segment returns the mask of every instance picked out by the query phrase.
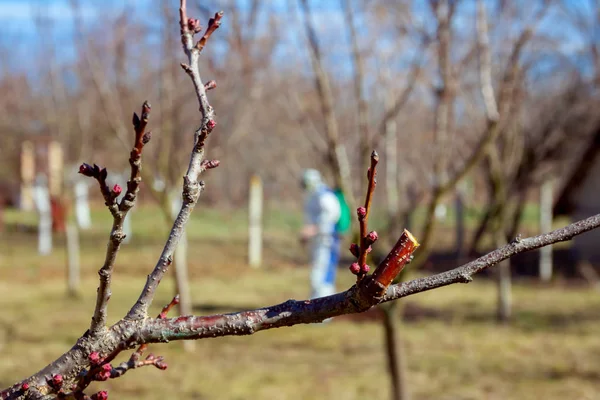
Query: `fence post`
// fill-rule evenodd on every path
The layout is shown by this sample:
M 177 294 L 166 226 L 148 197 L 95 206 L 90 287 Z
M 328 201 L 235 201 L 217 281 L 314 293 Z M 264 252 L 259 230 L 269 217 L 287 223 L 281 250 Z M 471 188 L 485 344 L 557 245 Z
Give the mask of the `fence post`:
M 33 143 L 30 141 L 24 141 L 21 146 L 21 152 L 20 156 L 21 160 L 20 177 L 20 192 L 19 209 L 26 211 L 30 211 L 35 209 L 33 190 L 35 175 L 35 151 Z

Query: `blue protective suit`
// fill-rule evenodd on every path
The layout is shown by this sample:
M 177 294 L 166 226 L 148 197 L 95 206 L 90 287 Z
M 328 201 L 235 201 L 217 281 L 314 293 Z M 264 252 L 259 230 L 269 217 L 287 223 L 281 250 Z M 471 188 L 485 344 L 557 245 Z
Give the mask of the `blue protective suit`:
M 305 216 L 305 223 L 317 226 L 317 233 L 311 240 L 311 260 L 312 264 L 311 279 L 311 298 L 327 296 L 335 293 L 335 280 L 337 267 L 339 262 L 340 248 L 340 240 L 335 227 L 340 217 L 341 211 L 339 201 L 335 195 L 321 180 L 317 170 L 308 170 L 305 174 L 304 180 L 307 193 L 304 210 Z M 308 171 L 313 171 L 317 173 L 307 179 Z

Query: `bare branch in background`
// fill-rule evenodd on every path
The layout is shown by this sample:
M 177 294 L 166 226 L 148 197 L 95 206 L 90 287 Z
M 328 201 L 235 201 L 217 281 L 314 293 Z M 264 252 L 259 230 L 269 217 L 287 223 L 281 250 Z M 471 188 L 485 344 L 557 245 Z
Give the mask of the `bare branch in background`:
M 365 92 L 366 78 L 364 57 L 359 47 L 358 36 L 354 22 L 354 13 L 352 7 L 351 1 L 340 0 L 345 16 L 345 23 L 348 28 L 352 52 L 352 57 L 354 69 L 354 75 L 353 79 L 354 89 L 357 105 L 357 123 L 359 142 L 359 157 L 361 169 L 369 164 L 369 154 L 371 150 L 371 134 L 369 124 L 369 112 L 368 103 Z
M 348 200 L 349 204 L 356 204 L 352 191 L 352 186 L 350 183 L 350 175 L 349 164 L 346 158 L 345 150 L 340 142 L 340 138 L 338 126 L 334 110 L 334 103 L 332 91 L 327 73 L 323 65 L 322 57 L 317 35 L 311 19 L 312 17 L 310 8 L 307 0 L 299 0 L 304 18 L 304 25 L 309 43 L 311 62 L 315 76 L 315 84 L 319 97 L 322 113 L 325 120 L 325 130 L 328 146 L 327 153 L 328 161 L 333 173 L 336 186 L 342 189 Z
M 479 54 L 479 69 L 482 95 L 484 102 L 486 114 L 488 120 L 499 120 L 499 114 L 492 82 L 491 58 L 489 46 L 489 41 L 487 19 L 485 6 L 482 0 L 477 0 L 477 26 Z
M 429 252 L 431 243 L 430 239 L 433 233 L 436 221 L 433 217 L 437 204 L 444 194 L 451 190 L 478 165 L 486 155 L 486 150 L 495 140 L 504 128 L 503 123 L 508 117 L 515 98 L 515 87 L 518 76 L 520 54 L 528 42 L 539 22 L 547 12 L 548 7 L 543 7 L 534 17 L 532 22 L 525 27 L 513 45 L 504 71 L 498 98 L 498 118 L 487 118 L 486 125 L 482 137 L 474 148 L 465 162 L 459 168 L 443 179 L 438 178 L 434 185 L 432 195 L 427 208 L 426 221 L 421 240 L 422 245 L 420 263 Z M 490 89 L 488 75 L 491 71 L 486 69 L 486 48 L 480 48 L 480 64 L 484 67 L 480 77 L 481 90 L 487 94 Z M 482 14 L 478 9 L 478 25 L 482 25 Z M 441 65 L 447 62 L 443 52 L 440 61 Z M 439 8 L 439 4 L 432 0 L 432 4 Z M 487 117 L 494 117 L 493 109 Z M 445 21 L 441 26 L 446 29 Z M 437 34 L 443 38 L 446 34 Z M 478 42 L 483 42 L 480 37 Z M 438 163 L 438 168 L 442 165 Z

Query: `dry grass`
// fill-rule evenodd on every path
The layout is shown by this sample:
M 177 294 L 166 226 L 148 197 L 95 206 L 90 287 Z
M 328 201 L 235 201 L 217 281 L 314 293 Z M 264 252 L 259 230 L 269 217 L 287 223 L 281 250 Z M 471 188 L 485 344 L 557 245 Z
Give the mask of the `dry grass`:
M 600 313 L 600 294 L 584 288 L 535 286 L 517 283 L 514 291 L 515 321 L 509 326 L 498 326 L 493 322 L 495 291 L 491 282 L 480 279 L 469 285 L 458 285 L 414 296 L 407 300 L 415 316 L 403 325 L 401 330 L 408 356 L 410 386 L 416 399 L 595 399 L 600 389 Z M 184 353 L 180 344 L 152 345 L 150 351 L 165 355 L 170 368 L 164 371 L 148 368 L 130 372 L 126 377 L 97 385 L 109 390 L 113 399 L 386 399 L 389 392 L 380 326 L 376 321 L 339 319 L 330 324 L 291 327 L 262 332 L 253 336 L 200 340 L 193 354 Z M 96 287 L 95 272 L 102 259 L 107 232 L 105 219 L 83 237 L 83 282 L 80 299 L 74 300 L 65 297 L 65 254 L 58 249 L 52 256 L 43 258 L 35 254 L 35 235 L 15 232 L 2 236 L 0 243 L 0 287 L 2 310 L 0 317 L 0 386 L 5 386 L 39 369 L 66 350 L 89 325 Z M 224 224 L 198 216 L 191 233 L 190 259 L 194 298 L 199 313 L 249 308 L 307 296 L 308 270 L 296 267 L 303 252 L 285 232 L 297 222 L 269 225 L 266 268 L 253 271 L 244 265 L 245 242 L 243 229 L 234 214 Z M 109 315 L 115 320 L 122 316 L 135 299 L 160 249 L 160 226 L 151 228 L 140 210 L 137 236 L 120 254 Z M 173 283 L 165 280 L 154 307 L 156 312 L 172 295 Z M 351 285 L 351 275 L 340 270 L 339 288 Z M 228 236 L 234 238 L 228 244 L 221 239 Z

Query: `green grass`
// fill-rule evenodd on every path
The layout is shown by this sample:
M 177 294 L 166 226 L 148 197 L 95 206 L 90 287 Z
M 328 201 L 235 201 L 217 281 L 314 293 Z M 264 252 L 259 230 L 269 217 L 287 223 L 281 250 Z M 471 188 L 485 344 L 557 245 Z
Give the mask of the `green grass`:
M 410 297 L 405 302 L 415 317 L 403 323 L 400 331 L 408 358 L 408 376 L 414 399 L 595 399 L 600 388 L 600 340 L 600 293 L 584 288 L 514 284 L 514 321 L 506 327 L 494 324 L 495 290 L 493 283 L 480 278 L 470 285 L 456 285 Z M 342 317 L 326 325 L 305 325 L 260 332 L 252 336 L 199 340 L 192 354 L 184 352 L 180 344 L 152 345 L 150 351 L 164 355 L 170 367 L 165 371 L 148 368 L 132 371 L 118 380 L 96 384 L 88 392 L 107 388 L 114 399 L 385 399 L 389 397 L 381 325 L 374 320 Z M 0 387 L 37 371 L 69 348 L 88 327 L 95 298 L 96 272 L 102 261 L 110 222 L 105 209 L 94 210 L 94 229 L 82 233 L 82 294 L 76 301 L 65 296 L 65 254 L 59 237 L 54 253 L 46 258 L 36 254 L 36 234 L 12 231 L 0 237 L 0 287 L 2 310 L 0 317 Z M 198 209 L 190 226 L 189 264 L 196 312 L 202 315 L 208 309 L 226 312 L 279 303 L 290 298 L 305 298 L 308 292 L 308 269 L 304 267 L 305 255 L 294 234 L 301 221 L 295 214 L 272 211 L 265 226 L 265 266 L 256 270 L 247 268 L 245 214 L 240 211 L 208 211 Z M 165 224 L 154 208 L 140 208 L 134 214 L 132 243 L 125 245 L 119 255 L 109 310 L 111 321 L 119 319 L 134 302 L 163 245 Z M 165 279 L 152 310 L 157 313 L 173 294 L 173 282 Z M 340 269 L 338 288 L 345 289 L 353 283 L 351 275 Z M 30 217 L 10 212 L 8 224 Z

